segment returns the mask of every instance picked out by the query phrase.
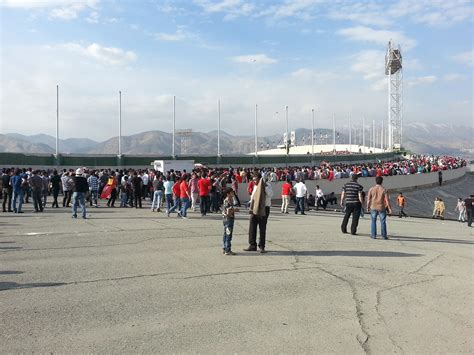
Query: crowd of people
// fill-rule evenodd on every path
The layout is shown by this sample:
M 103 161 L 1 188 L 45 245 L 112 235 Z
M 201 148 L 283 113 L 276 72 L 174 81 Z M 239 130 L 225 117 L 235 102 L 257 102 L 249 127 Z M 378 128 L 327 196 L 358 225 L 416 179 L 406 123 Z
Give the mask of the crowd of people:
M 173 213 L 186 220 L 189 207 L 205 216 L 209 213 L 222 213 L 224 217 L 224 229 L 223 252 L 232 255 L 231 244 L 234 213 L 241 205 L 238 195 L 239 184 L 245 183 L 250 201 L 248 207 L 251 213 L 248 251 L 258 250 L 265 252 L 265 231 L 273 195 L 272 182 L 283 181 L 281 192 L 281 213 L 289 213 L 290 201 L 294 203 L 294 213 L 304 214 L 309 207 L 326 209 L 329 204 L 338 204 L 334 191 L 326 195 L 317 184 L 314 195 L 307 190 L 304 180 L 351 178 L 344 186 L 340 201 L 345 213 L 340 230 L 347 234 L 347 224 L 352 215 L 351 233 L 356 234 L 359 217 L 366 211 L 372 215 L 372 237 L 376 237 L 376 218 L 380 217 L 382 237 L 387 238 L 385 216 L 392 211 L 388 195 L 382 185 L 384 176 L 415 174 L 438 172 L 440 186 L 442 182 L 442 171 L 466 166 L 464 159 L 445 156 L 425 156 L 415 155 L 408 158 L 387 162 L 351 164 L 331 164 L 324 162 L 318 166 L 308 167 L 264 168 L 197 168 L 190 172 L 169 171 L 164 173 L 150 169 L 91 169 L 83 168 L 62 170 L 6 168 L 2 170 L 1 185 L 3 212 L 23 213 L 23 205 L 31 199 L 35 214 L 43 212 L 51 196 L 51 208 L 72 207 L 72 217 L 77 218 L 79 206 L 83 218 L 87 218 L 86 204 L 97 209 L 102 201 L 108 208 L 143 208 L 142 200 L 150 199 L 152 213 L 164 211 L 168 217 Z M 459 213 L 459 221 L 472 223 L 471 201 L 459 199 L 456 209 Z M 375 177 L 376 185 L 366 194 L 357 180 L 364 177 Z M 433 218 L 444 218 L 445 207 L 441 198 L 436 198 Z M 407 216 L 404 210 L 407 201 L 401 192 L 397 198 L 400 218 Z M 257 228 L 260 228 L 260 242 L 256 243 Z

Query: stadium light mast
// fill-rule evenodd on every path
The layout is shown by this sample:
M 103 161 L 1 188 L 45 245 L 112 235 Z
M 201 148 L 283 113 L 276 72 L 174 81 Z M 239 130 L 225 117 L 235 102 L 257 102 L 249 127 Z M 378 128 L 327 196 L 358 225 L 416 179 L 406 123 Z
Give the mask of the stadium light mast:
M 400 149 L 402 146 L 403 116 L 402 118 L 403 108 L 403 102 L 402 98 L 403 82 L 402 57 L 400 45 L 397 49 L 393 46 L 391 41 L 389 41 L 385 59 L 385 73 L 388 78 L 388 125 L 387 129 L 388 133 L 387 145 L 388 149 Z

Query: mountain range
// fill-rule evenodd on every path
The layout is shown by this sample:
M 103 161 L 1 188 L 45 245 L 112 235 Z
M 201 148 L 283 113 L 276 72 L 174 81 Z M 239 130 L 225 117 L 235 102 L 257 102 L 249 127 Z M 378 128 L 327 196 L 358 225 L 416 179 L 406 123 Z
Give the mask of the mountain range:
M 445 154 L 465 156 L 470 159 L 474 157 L 474 147 L 473 143 L 474 131 L 472 127 L 457 126 L 446 124 L 412 123 L 404 125 L 404 147 L 414 152 L 422 154 Z M 122 136 L 122 154 L 151 154 L 169 156 L 172 152 L 172 133 L 157 131 L 150 131 L 128 136 Z M 40 134 L 28 136 L 15 133 L 0 134 L 0 152 L 44 153 L 51 154 L 55 152 L 55 137 L 44 134 Z M 116 154 L 118 150 L 118 137 L 113 137 L 107 140 L 100 142 L 85 138 L 79 138 L 59 139 L 59 149 L 62 154 Z M 213 155 L 217 153 L 217 131 L 209 132 L 194 132 L 188 137 L 183 138 L 177 137 L 175 145 L 177 155 Z M 254 151 L 254 136 L 234 136 L 222 131 L 220 135 L 220 151 L 222 155 L 241 154 L 246 154 Z M 281 135 L 273 135 L 259 138 L 259 149 L 274 148 L 283 141 Z M 315 132 L 317 143 L 322 136 L 328 143 L 332 143 L 332 130 L 317 128 Z M 299 146 L 303 144 L 302 136 L 306 138 L 306 143 L 310 141 L 311 129 L 301 128 L 296 130 L 297 142 Z M 337 141 L 341 143 L 348 143 L 347 131 L 337 132 Z M 368 143 L 368 133 L 366 138 Z

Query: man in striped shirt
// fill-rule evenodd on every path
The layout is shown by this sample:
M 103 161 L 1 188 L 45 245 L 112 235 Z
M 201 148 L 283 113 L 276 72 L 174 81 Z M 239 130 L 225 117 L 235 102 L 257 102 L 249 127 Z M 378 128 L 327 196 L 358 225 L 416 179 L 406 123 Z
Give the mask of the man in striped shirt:
M 89 177 L 87 181 L 89 186 L 90 198 L 90 206 L 98 207 L 98 200 L 99 184 L 99 180 L 97 176 L 97 172 L 93 171 Z
M 351 235 L 356 235 L 357 231 L 357 228 L 361 211 L 363 199 L 362 194 L 363 188 L 357 181 L 357 175 L 353 174 L 351 180 L 351 181 L 345 184 L 342 190 L 341 199 L 341 205 L 344 209 L 344 203 L 345 205 L 345 214 L 341 225 L 341 229 L 342 233 L 347 234 L 347 227 L 348 221 L 352 213 Z

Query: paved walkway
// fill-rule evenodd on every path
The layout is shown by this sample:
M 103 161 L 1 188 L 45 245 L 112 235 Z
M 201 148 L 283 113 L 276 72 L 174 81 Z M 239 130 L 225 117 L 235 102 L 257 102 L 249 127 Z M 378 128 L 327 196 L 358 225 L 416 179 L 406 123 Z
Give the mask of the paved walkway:
M 473 243 L 473 230 L 457 222 L 420 219 L 389 218 L 390 240 L 370 240 L 367 216 L 361 223 L 359 237 L 344 235 L 339 232 L 340 216 L 313 213 L 307 216 L 283 215 L 272 210 L 268 228 L 268 255 L 240 252 L 246 245 L 247 215 L 241 212 L 236 223 L 234 242 L 235 256 L 222 256 L 221 251 L 221 218 L 216 215 L 203 218 L 191 213 L 190 220 L 181 220 L 145 210 L 93 209 L 89 220 L 72 220 L 64 210 L 47 210 L 44 214 L 0 215 L 0 352 L 17 352 L 179 353 L 316 353 L 474 353 Z

